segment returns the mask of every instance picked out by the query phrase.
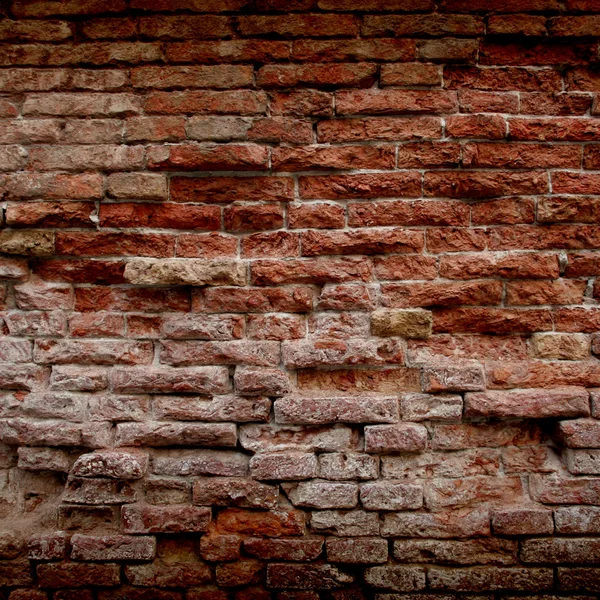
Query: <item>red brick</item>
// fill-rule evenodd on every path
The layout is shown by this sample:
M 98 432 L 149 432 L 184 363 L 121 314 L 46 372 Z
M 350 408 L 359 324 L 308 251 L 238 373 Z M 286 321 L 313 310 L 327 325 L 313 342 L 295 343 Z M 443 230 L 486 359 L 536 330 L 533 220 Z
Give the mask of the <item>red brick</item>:
M 283 211 L 280 204 L 244 204 L 242 205 L 233 205 L 224 209 L 224 224 L 225 230 L 236 232 L 275 229 L 281 228 L 283 224 Z
M 482 17 L 471 16 L 434 14 L 427 14 L 423 15 L 389 15 L 365 16 L 362 32 L 366 36 L 384 36 L 388 35 L 421 37 L 454 35 L 465 36 L 473 36 L 483 33 L 484 26 Z M 419 9 L 411 7 L 411 11 Z
M 351 170 L 349 169 L 364 168 L 380 169 L 393 167 L 395 161 L 394 150 L 391 146 L 370 146 L 348 145 L 346 146 L 306 146 L 302 148 L 274 148 L 272 154 L 272 166 L 274 170 L 283 171 L 306 171 L 328 169 Z
M 558 92 L 562 91 L 562 79 L 558 71 L 550 68 L 536 69 L 529 69 L 521 67 L 495 67 L 482 69 L 474 67 L 451 67 L 444 67 L 444 79 L 446 88 L 451 89 L 485 90 L 492 92 L 511 91 L 509 92 L 520 91 L 530 92 L 535 91 Z
M 221 209 L 215 206 L 168 204 L 118 203 L 120 204 L 103 204 L 100 209 L 99 222 L 101 227 L 128 228 L 136 228 L 204 230 L 217 230 L 221 228 Z
M 357 64 L 348 64 L 322 65 L 314 64 L 309 66 L 299 65 L 284 65 L 280 66 L 268 65 L 261 68 L 257 74 L 257 83 L 265 88 L 290 88 L 296 86 L 319 87 L 370 87 L 375 80 L 377 66 L 367 63 L 359 63 Z
M 514 35 L 537 36 L 543 36 L 547 35 L 546 20 L 545 16 L 538 16 L 522 14 L 516 14 L 514 15 L 493 15 L 488 18 L 488 33 L 495 35 Z
M 592 96 L 585 94 L 557 93 L 559 94 L 539 93 L 521 93 L 521 98 L 520 113 L 532 115 L 573 116 L 583 116 L 587 114 L 590 109 L 592 101 Z
M 253 72 L 250 67 L 229 65 L 219 66 L 197 66 L 163 67 L 158 66 L 140 67 L 133 69 L 131 73 L 132 85 L 137 88 L 174 89 L 205 88 L 225 89 L 251 86 L 253 79 Z
M 442 63 L 472 63 L 476 62 L 480 43 L 476 40 L 452 39 L 445 39 L 443 40 L 431 40 L 418 43 L 417 54 L 419 59 Z
M 531 333 L 537 331 L 547 331 L 552 329 L 552 319 L 549 309 L 533 309 L 521 310 L 517 309 L 485 308 L 473 307 L 475 308 L 455 308 L 438 310 L 434 314 L 434 332 L 469 333 L 492 333 L 496 334 Z
M 247 336 L 253 339 L 282 340 L 303 338 L 306 334 L 306 325 L 304 319 L 297 315 L 250 315 L 247 320 L 247 325 L 248 329 Z
M 429 0 L 418 0 L 414 3 L 410 3 L 405 0 L 394 0 L 390 1 L 374 0 L 368 0 L 364 2 L 358 2 L 354 0 L 349 1 L 345 0 L 318 0 L 319 9 L 335 11 L 355 11 L 396 12 L 408 12 L 418 10 L 426 10 L 431 9 L 432 5 Z
M 29 155 L 29 169 L 42 171 L 55 170 L 59 168 L 71 171 L 82 171 L 86 169 L 115 170 L 127 170 L 141 167 L 143 159 L 143 149 L 139 147 L 100 145 L 95 146 L 42 146 L 31 149 Z
M 499 115 L 476 115 L 472 116 L 457 116 L 446 118 L 446 132 L 449 137 L 466 138 L 501 139 L 506 137 L 507 130 L 506 121 Z
M 519 112 L 519 106 L 518 97 L 515 92 L 503 92 L 497 93 L 493 92 L 464 89 L 459 92 L 459 103 L 461 111 L 474 113 L 487 112 L 515 113 Z
M 468 208 L 465 204 L 458 202 L 445 202 L 441 201 L 429 202 L 392 201 L 388 202 L 351 203 L 348 208 L 348 226 L 353 227 L 360 227 L 402 225 L 406 226 L 425 225 L 467 225 L 469 221 L 469 213 Z
M 567 71 L 565 81 L 566 89 L 570 91 L 598 91 L 600 83 L 598 76 L 598 72 L 596 69 L 583 67 L 573 67 Z M 594 111 L 592 114 L 596 114 Z
M 472 205 L 471 210 L 472 225 L 518 224 L 521 223 L 533 223 L 535 219 L 535 200 L 532 198 L 524 198 L 516 197 L 490 201 L 483 203 Z
M 356 340 L 326 340 L 293 341 L 283 342 L 282 347 L 283 360 L 285 365 L 300 368 L 323 366 L 338 366 L 352 364 L 380 365 L 391 364 L 404 364 L 404 350 L 397 339 L 381 340 L 360 339 Z
M 303 229 L 307 228 L 318 229 L 332 229 L 343 228 L 345 223 L 345 209 L 341 205 L 330 203 L 294 203 L 289 205 L 288 210 L 288 221 L 290 229 Z
M 132 64 L 157 61 L 161 60 L 163 56 L 162 49 L 159 44 L 151 43 L 120 41 L 113 42 L 102 42 L 58 45 L 54 44 L 34 44 L 23 46 L 5 46 L 0 53 L 0 63 L 8 65 L 36 65 L 59 66 L 86 64 L 100 66 L 117 63 Z M 92 80 L 103 80 L 105 75 L 101 73 L 92 76 Z M 121 81 L 124 76 L 120 74 Z
M 29 94 L 23 106 L 23 115 L 78 116 L 107 116 L 114 117 L 138 114 L 141 108 L 138 98 L 131 94 L 114 94 L 92 93 L 86 94 L 64 93 L 55 93 L 51 94 Z
M 235 257 L 238 253 L 238 239 L 232 236 L 218 234 L 213 232 L 209 234 L 182 234 L 178 236 L 177 243 L 177 257 L 200 258 Z
M 210 509 L 202 507 L 195 507 L 175 505 L 152 507 L 122 506 L 122 513 L 123 533 L 136 534 L 189 532 L 202 532 L 207 529 L 211 516 Z
M 455 92 L 447 91 L 385 90 L 351 91 L 341 91 L 336 93 L 336 111 L 341 115 L 366 114 L 396 114 L 453 113 L 457 111 L 457 97 Z
M 551 249 L 575 249 L 592 248 L 596 246 L 599 232 L 597 226 L 582 225 L 578 226 L 574 225 L 536 226 L 523 225 L 510 228 L 506 227 L 500 227 L 490 230 L 488 238 L 488 248 L 492 250 L 534 249 L 538 250 Z
M 149 94 L 146 99 L 144 105 L 145 112 L 151 114 L 225 114 L 258 115 L 266 113 L 267 100 L 265 92 L 245 90 L 233 91 L 198 91 L 170 92 L 154 92 Z
M 273 61 L 289 59 L 290 55 L 290 42 L 255 39 L 234 39 L 236 40 L 206 42 L 198 41 L 172 42 L 167 43 L 165 50 L 167 60 L 178 63 L 183 62 L 214 64 L 221 64 L 224 60 L 231 63 L 246 62 L 252 62 L 267 63 Z
M 131 142 L 142 141 L 180 141 L 186 138 L 185 127 L 185 122 L 183 118 L 175 116 L 171 117 L 167 116 L 161 117 L 142 117 L 132 117 L 125 120 L 125 136 L 126 140 Z
M 373 60 L 380 61 L 405 61 L 414 59 L 415 49 L 413 40 L 385 39 L 377 40 L 361 40 L 337 41 L 298 40 L 293 43 L 292 52 L 292 58 L 297 61 L 310 62 L 334 62 L 367 61 Z
M 588 118 L 577 119 L 551 118 L 510 118 L 509 124 L 510 137 L 515 140 L 548 141 L 595 141 L 597 138 L 597 120 Z
M 548 40 L 536 44 L 487 42 L 481 45 L 480 52 L 480 65 L 555 65 L 585 64 L 593 60 L 594 48 L 588 43 L 581 43 L 577 42 L 569 44 L 568 50 L 560 40 Z
M 187 10 L 193 12 L 221 13 L 222 12 L 236 11 L 241 9 L 247 4 L 246 0 L 177 0 L 173 1 L 169 0 L 133 0 L 131 7 L 137 9 L 152 11 L 167 12 L 172 11 Z
M 219 288 L 207 289 L 203 296 L 194 297 L 194 310 L 204 310 L 209 313 L 215 312 L 254 313 L 277 312 L 306 313 L 311 310 L 313 303 L 313 290 L 307 286 L 290 286 L 286 288 L 269 287 L 263 288 Z M 269 285 L 266 281 L 264 285 Z
M 224 146 L 216 146 L 212 145 L 200 146 L 188 144 L 169 146 L 148 146 L 147 151 L 148 168 L 157 170 L 189 170 L 193 171 L 206 170 L 226 171 L 231 170 L 263 170 L 267 169 L 268 149 L 257 145 L 238 145 L 232 144 Z
M 383 536 L 404 537 L 429 537 L 442 539 L 451 538 L 466 538 L 476 536 L 488 536 L 490 532 L 489 515 L 487 510 L 480 508 L 469 508 L 445 512 L 429 513 L 409 511 L 385 514 L 381 532 Z
M 82 23 L 80 30 L 83 35 L 89 39 L 131 39 L 135 37 L 136 29 L 136 23 L 134 19 L 120 17 L 110 17 L 106 18 L 94 18 L 90 19 L 86 22 Z
M 181 202 L 231 203 L 237 200 L 252 201 L 268 200 L 275 201 L 291 201 L 293 197 L 293 188 L 292 179 L 285 177 L 214 177 L 190 178 L 176 177 L 171 180 L 171 200 Z
M 548 390 L 512 390 L 508 392 L 498 391 L 490 391 L 483 393 L 470 393 L 465 396 L 466 414 L 472 416 L 538 418 L 567 417 L 585 416 L 589 415 L 589 400 L 587 391 L 582 388 L 559 388 Z
M 558 257 L 554 255 L 526 253 L 513 253 L 506 255 L 489 253 L 484 255 L 478 254 L 471 254 L 451 256 L 447 255 L 440 258 L 440 276 L 452 279 L 474 279 L 484 277 L 499 277 L 515 279 L 530 278 L 555 278 L 559 276 L 559 268 Z
M 0 190 L 6 194 L 6 199 L 31 199 L 35 198 L 64 200 L 69 199 L 93 199 L 100 198 L 102 194 L 102 177 L 97 174 L 64 174 L 42 173 L 31 174 L 17 173 L 0 178 Z
M 123 234 L 99 232 L 81 233 L 58 233 L 56 237 L 56 250 L 58 254 L 74 256 L 108 256 L 112 255 L 129 256 L 153 256 L 157 257 L 174 256 L 174 236 L 162 234 L 141 234 L 137 233 Z
M 151 38 L 167 39 L 184 39 L 188 38 L 209 39 L 229 38 L 232 33 L 229 17 L 206 15 L 198 16 L 194 15 L 178 16 L 162 16 L 154 15 L 146 17 L 141 17 L 139 23 L 139 31 L 141 35 Z
M 435 279 L 437 275 L 437 263 L 435 258 L 414 254 L 416 255 L 396 256 L 374 259 L 375 273 L 378 279 L 382 280 L 425 279 L 423 280 Z
M 353 175 L 308 176 L 300 178 L 300 194 L 303 199 L 336 199 L 417 197 L 421 195 L 421 175 L 413 172 L 402 172 L 400 173 L 384 173 Z
M 319 142 L 330 142 L 337 143 L 342 142 L 371 141 L 385 141 L 425 139 L 441 137 L 441 122 L 439 118 L 431 117 L 421 117 L 406 119 L 384 118 L 348 119 L 340 120 L 320 121 L 317 126 L 317 134 Z
M 456 252 L 471 252 L 484 250 L 487 245 L 487 238 L 486 233 L 483 229 L 455 228 L 439 228 L 435 229 L 431 228 L 426 231 L 428 250 L 435 253 Z
M 76 227 L 95 227 L 92 217 L 96 210 L 94 203 L 90 202 L 38 202 L 26 204 L 9 204 L 6 209 L 6 224 L 15 227 L 53 228 Z
M 381 301 L 384 306 L 396 308 L 465 305 L 500 305 L 502 298 L 502 287 L 501 282 L 487 281 L 468 283 L 395 283 L 381 284 Z
M 303 256 L 310 256 L 336 254 L 368 254 L 409 253 L 422 250 L 424 243 L 422 233 L 417 230 L 404 230 L 398 227 L 397 229 L 383 230 L 374 229 L 365 231 L 333 232 L 317 232 L 309 231 L 301 234 Z
M 356 18 L 350 15 L 306 14 L 297 14 L 284 16 L 243 16 L 239 18 L 240 33 L 245 36 L 262 36 L 272 34 L 285 37 L 355 37 L 358 32 L 358 24 Z
M 426 172 L 424 186 L 426 196 L 446 196 L 454 198 L 487 198 L 515 194 L 548 193 L 548 181 L 546 173 L 533 171 L 520 173 L 486 171 L 474 172 L 449 172 Z
M 583 303 L 583 297 L 586 286 L 586 282 L 565 280 L 543 281 L 532 281 L 508 282 L 506 289 L 506 305 L 535 305 L 558 304 L 579 304 Z
M 64 21 L 11 20 L 6 18 L 0 27 L 0 39 L 8 41 L 9 40 L 29 41 L 33 42 L 40 41 L 63 41 L 71 37 L 73 33 L 71 26 L 68 22 Z
M 549 590 L 553 585 L 553 570 L 546 568 L 527 569 L 515 567 L 480 567 L 467 569 L 447 569 L 433 568 L 429 570 L 428 575 L 431 589 L 439 590 L 476 591 L 501 590 L 532 591 Z
M 503 364 L 496 362 L 490 362 L 487 366 L 487 376 L 488 384 L 491 389 L 506 389 L 531 387 L 542 388 L 548 388 L 562 386 L 575 386 L 596 385 L 598 378 L 597 368 L 593 362 L 545 362 L 521 360 L 521 362 L 512 362 L 507 360 Z
M 91 585 L 101 587 L 110 587 L 120 584 L 120 568 L 118 564 L 110 563 L 103 564 L 69 563 L 55 563 L 53 564 L 41 564 L 37 566 L 37 572 L 39 583 L 41 587 L 54 589 L 68 586 L 77 588 Z
M 75 283 L 87 283 L 106 284 L 121 283 L 125 282 L 123 275 L 125 265 L 123 261 L 115 260 L 73 259 L 49 259 L 37 261 L 34 267 L 34 272 L 39 276 L 48 281 L 53 281 Z
M 217 527 L 219 531 L 235 533 L 253 536 L 259 536 L 279 538 L 285 536 L 303 535 L 305 528 L 304 514 L 300 511 L 281 509 L 264 512 L 258 512 L 235 508 L 229 508 L 220 512 L 217 518 Z
M 412 63 L 407 63 L 403 64 L 382 65 L 380 75 L 380 84 L 386 86 L 404 86 L 408 87 L 417 86 L 437 87 L 441 85 L 442 80 L 440 67 L 432 64 Z
M 71 315 L 68 321 L 70 335 L 74 337 L 120 337 L 124 336 L 125 330 L 125 321 L 123 315 L 108 313 L 84 313 Z
M 111 289 L 104 286 L 93 286 L 91 287 L 77 288 L 75 296 L 75 309 L 81 311 L 95 311 L 104 310 L 127 311 L 158 312 L 189 311 L 191 303 L 189 291 L 177 289 L 157 289 L 151 288 L 129 289 Z

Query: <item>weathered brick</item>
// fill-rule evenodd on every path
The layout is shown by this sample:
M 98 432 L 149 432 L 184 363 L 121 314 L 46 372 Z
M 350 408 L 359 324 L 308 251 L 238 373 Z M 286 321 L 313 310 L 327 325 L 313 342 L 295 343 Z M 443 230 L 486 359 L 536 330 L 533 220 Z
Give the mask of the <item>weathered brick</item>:
M 490 522 L 488 509 L 478 508 L 457 509 L 451 512 L 419 513 L 420 512 L 391 513 L 384 516 L 381 532 L 382 536 L 402 537 L 438 538 L 442 539 L 451 538 L 466 538 L 482 536 L 488 536 L 490 532 Z
M 393 546 L 394 559 L 402 563 L 408 563 L 412 562 L 442 564 L 461 564 L 465 565 L 476 564 L 509 565 L 517 562 L 517 542 L 492 538 L 488 539 L 484 538 L 463 541 L 455 540 L 395 540 Z
M 375 457 L 363 454 L 339 453 L 328 453 L 319 455 L 319 476 L 324 479 L 333 480 L 376 479 L 378 474 L 378 461 Z
M 424 450 L 427 444 L 428 436 L 426 428 L 422 425 L 410 423 L 399 423 L 395 425 L 379 425 L 369 426 L 365 428 L 365 450 L 368 452 L 378 453 L 409 452 L 418 452 Z
M 191 398 L 187 396 L 167 396 L 160 398 L 155 398 L 153 406 L 154 415 L 158 418 L 166 420 L 173 419 L 184 421 L 192 421 L 197 420 L 202 421 L 215 422 L 231 420 L 236 422 L 259 421 L 268 421 L 271 405 L 269 399 L 262 397 L 250 399 L 241 398 L 237 396 L 213 396 L 212 400 L 201 398 Z
M 115 391 L 130 393 L 183 393 L 187 392 L 208 393 L 225 393 L 230 391 L 230 384 L 227 369 L 223 367 L 195 367 L 185 368 L 154 367 L 141 369 L 112 369 L 110 376 L 111 383 Z
M 125 269 L 125 279 L 131 283 L 141 285 L 245 285 L 246 279 L 244 264 L 232 261 L 211 261 L 188 259 L 165 259 L 161 261 L 156 261 L 145 259 L 137 259 L 128 262 Z
M 397 591 L 416 591 L 424 589 L 426 584 L 425 570 L 421 567 L 391 566 L 369 567 L 365 572 L 365 581 L 372 586 L 376 588 L 382 588 Z
M 122 507 L 122 518 L 123 532 L 129 534 L 173 533 L 186 532 L 202 532 L 207 530 L 211 517 L 211 509 L 203 507 L 194 507 L 173 504 L 173 505 L 156 507 L 131 505 Z
M 398 401 L 392 397 L 366 396 L 319 397 L 315 396 L 290 396 L 275 401 L 275 421 L 284 424 L 311 424 L 315 425 L 341 422 L 342 423 L 392 423 L 398 420 Z
M 210 570 L 207 565 L 198 562 L 182 561 L 178 563 L 172 563 L 161 561 L 156 561 L 151 564 L 143 565 L 127 565 L 125 568 L 126 577 L 133 585 L 140 586 L 148 586 L 171 587 L 177 585 L 192 586 L 207 583 L 211 578 Z
M 360 489 L 360 495 L 362 506 L 368 510 L 413 510 L 423 507 L 423 492 L 421 486 L 415 484 L 394 482 L 389 480 L 382 482 L 363 484 Z
M 549 589 L 553 586 L 553 573 L 551 569 L 538 568 L 532 569 L 513 567 L 481 567 L 477 568 L 444 570 L 437 568 L 430 569 L 428 574 L 431 588 L 438 590 L 475 591 L 509 590 L 524 591 L 539 591 Z
M 404 349 L 399 340 L 392 339 L 383 341 L 367 339 L 333 340 L 326 340 L 290 341 L 282 343 L 282 355 L 284 364 L 289 367 L 302 368 L 324 366 L 334 366 L 362 364 L 369 365 L 404 364 Z
M 217 525 L 221 531 L 253 536 L 259 536 L 276 538 L 293 535 L 303 535 L 305 531 L 305 517 L 302 512 L 290 509 L 277 509 L 264 512 L 256 512 L 235 508 L 228 508 L 218 514 Z
M 322 509 L 339 508 L 354 508 L 358 502 L 358 488 L 355 484 L 347 483 L 315 482 L 303 482 L 291 487 L 286 492 L 288 497 L 294 506 Z
M 426 338 L 431 335 L 432 317 L 430 312 L 422 310 L 380 310 L 372 313 L 371 318 L 371 328 L 373 335 L 384 337 L 398 336 L 408 338 Z
M 274 425 L 270 424 L 262 425 L 250 424 L 241 426 L 240 431 L 240 442 L 243 448 L 255 452 L 275 452 L 285 450 L 310 451 L 314 450 L 327 451 L 341 451 L 355 448 L 358 444 L 358 438 L 352 429 L 340 425 L 315 427 L 308 428 L 300 426 L 286 425 Z
M 302 538 L 276 539 L 254 538 L 246 538 L 244 541 L 244 549 L 247 553 L 261 559 L 276 560 L 310 561 L 319 557 L 322 551 L 323 543 L 323 538 L 317 537 L 312 538 L 306 537 Z
M 490 391 L 479 393 L 466 393 L 465 398 L 465 414 L 471 416 L 502 417 L 543 418 L 568 416 L 572 417 L 589 415 L 589 393 L 582 388 L 572 388 L 541 390 Z
M 193 489 L 193 501 L 195 505 L 212 506 L 236 506 L 248 508 L 276 508 L 279 492 L 276 487 L 263 484 L 251 480 L 228 478 L 217 478 L 213 477 L 196 480 Z M 253 468 L 252 462 L 249 467 Z
M 271 588 L 296 589 L 312 589 L 325 590 L 343 587 L 354 580 L 352 576 L 345 573 L 333 566 L 329 565 L 313 565 L 277 563 L 270 563 L 267 568 L 267 585 Z
M 287 453 L 271 453 L 257 454 L 250 459 L 250 467 L 253 478 L 264 480 L 298 480 L 309 479 L 315 477 L 317 473 L 318 465 L 316 455 L 310 453 L 291 452 Z
M 96 564 L 63 562 L 65 563 L 40 564 L 36 567 L 39 585 L 44 588 L 57 589 L 59 588 L 70 587 L 80 588 L 92 585 L 99 587 L 111 587 L 120 584 L 120 565 L 113 563 Z
M 554 524 L 551 511 L 538 508 L 518 508 L 497 510 L 492 513 L 492 526 L 494 534 L 511 536 L 514 535 L 537 535 L 552 534 L 554 531 Z
M 357 563 L 372 564 L 383 563 L 387 561 L 388 553 L 387 541 L 377 538 L 353 538 L 342 539 L 328 538 L 326 544 L 327 557 L 329 561 L 339 563 Z
M 83 477 L 107 477 L 126 480 L 140 479 L 145 475 L 148 464 L 148 458 L 146 454 L 120 451 L 98 451 L 91 454 L 87 454 L 80 456 L 74 464 L 71 472 L 74 476 Z
M 71 553 L 72 558 L 78 560 L 153 560 L 156 550 L 156 541 L 154 537 L 114 536 L 89 536 L 76 533 L 71 539 L 72 548 Z
M 328 533 L 343 537 L 366 536 L 374 536 L 379 535 L 379 522 L 377 514 L 360 510 L 353 510 L 351 511 L 320 511 L 311 513 L 311 518 L 310 523 L 313 530 L 325 533 Z
M 492 449 L 460 450 L 451 454 L 436 453 L 409 454 L 394 456 L 381 456 L 381 471 L 384 478 L 400 479 L 410 476 L 422 478 L 443 477 L 463 477 L 475 475 L 497 475 L 500 468 L 500 452 Z
M 121 423 L 117 425 L 116 438 L 117 445 L 124 446 L 138 446 L 145 445 L 158 447 L 163 446 L 181 445 L 194 446 L 216 446 L 235 447 L 237 439 L 237 432 L 234 424 L 175 423 L 155 422 L 148 421 L 143 423 Z

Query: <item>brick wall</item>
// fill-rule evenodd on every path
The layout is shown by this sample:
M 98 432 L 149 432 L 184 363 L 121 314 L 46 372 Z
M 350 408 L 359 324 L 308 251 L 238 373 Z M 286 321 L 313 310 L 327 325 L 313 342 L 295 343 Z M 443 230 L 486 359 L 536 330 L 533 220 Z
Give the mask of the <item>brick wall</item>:
M 0 4 L 0 303 L 0 600 L 459 600 L 593 598 L 600 589 L 600 287 L 600 103 L 600 2 L 589 0 L 6 0 Z

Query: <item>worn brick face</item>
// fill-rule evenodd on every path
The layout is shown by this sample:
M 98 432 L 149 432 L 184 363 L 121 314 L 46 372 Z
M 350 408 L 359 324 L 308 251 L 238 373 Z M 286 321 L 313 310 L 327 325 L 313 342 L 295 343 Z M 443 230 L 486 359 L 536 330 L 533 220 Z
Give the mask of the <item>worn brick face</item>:
M 0 14 L 0 600 L 389 600 L 590 599 L 600 591 L 600 260 L 600 4 L 593 0 L 4 0 Z

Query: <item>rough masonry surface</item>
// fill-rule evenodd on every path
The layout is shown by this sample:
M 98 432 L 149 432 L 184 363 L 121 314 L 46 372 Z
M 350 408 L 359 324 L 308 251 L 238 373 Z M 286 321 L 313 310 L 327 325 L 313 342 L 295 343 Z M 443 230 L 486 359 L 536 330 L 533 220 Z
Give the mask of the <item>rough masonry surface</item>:
M 600 594 L 600 198 L 600 3 L 590 0 L 3 0 L 0 8 L 0 600 L 591 600 Z

